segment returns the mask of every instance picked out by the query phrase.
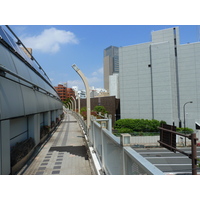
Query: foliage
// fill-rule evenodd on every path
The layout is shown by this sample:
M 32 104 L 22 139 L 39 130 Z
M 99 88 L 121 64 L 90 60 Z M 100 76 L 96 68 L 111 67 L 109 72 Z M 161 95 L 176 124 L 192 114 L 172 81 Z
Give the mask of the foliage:
M 199 168 L 200 166 L 200 159 L 198 157 L 197 159 L 197 164 Z
M 87 118 L 87 111 L 86 107 L 82 107 L 80 110 L 80 113 L 83 117 L 85 121 Z
M 105 115 L 103 114 L 108 113 L 105 108 L 104 106 L 95 106 L 93 110 L 99 113 L 100 112 L 101 112 L 101 114 Z
M 97 116 L 97 113 L 100 112 L 101 112 L 102 116 L 103 115 L 106 113 L 108 113 L 105 108 L 104 106 L 95 106 L 93 110 L 92 112 L 91 110 L 91 115 Z M 85 121 L 87 118 L 87 108 L 86 107 L 82 107 L 80 110 L 80 113 L 84 118 Z
M 176 131 L 180 133 L 190 134 L 195 132 L 194 131 L 194 130 L 190 128 L 186 128 L 188 127 L 184 128 L 176 128 Z
M 70 98 L 68 98 L 64 101 L 62 102 L 66 105 L 70 102 Z
M 121 132 L 121 131 L 128 130 L 129 130 L 129 133 L 138 132 L 159 132 L 158 127 L 162 125 L 160 124 L 167 123 L 164 121 L 160 121 L 153 119 L 154 120 L 142 119 L 120 119 L 115 122 L 115 124 L 114 128 Z
M 42 126 L 40 129 L 40 140 L 42 138 L 49 133 L 50 129 L 50 127 L 45 125 L 46 126 Z
M 13 148 L 12 146 L 11 153 L 11 166 L 13 166 L 29 153 L 34 147 L 35 145 L 35 143 L 33 139 L 34 138 L 30 138 L 26 140 L 21 142 L 17 143 L 16 144 Z

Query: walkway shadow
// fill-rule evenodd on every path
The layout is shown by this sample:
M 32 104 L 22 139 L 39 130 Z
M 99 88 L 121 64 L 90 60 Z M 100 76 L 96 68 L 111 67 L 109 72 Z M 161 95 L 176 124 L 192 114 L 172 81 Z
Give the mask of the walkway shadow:
M 80 156 L 85 158 L 85 160 L 88 160 L 88 157 L 86 148 L 83 144 L 82 146 L 60 146 L 52 147 L 48 150 L 51 152 L 54 151 L 63 152 L 67 152 L 74 155 Z

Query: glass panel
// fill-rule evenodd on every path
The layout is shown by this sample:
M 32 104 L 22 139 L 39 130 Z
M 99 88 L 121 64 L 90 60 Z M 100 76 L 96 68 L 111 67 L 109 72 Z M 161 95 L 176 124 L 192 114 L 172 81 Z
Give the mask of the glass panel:
M 123 163 L 122 152 L 122 148 L 121 146 L 117 144 L 107 136 L 104 134 L 103 133 L 104 143 L 104 160 L 106 169 L 108 170 L 110 174 L 115 175 L 122 175 L 123 173 L 123 169 L 122 165 Z

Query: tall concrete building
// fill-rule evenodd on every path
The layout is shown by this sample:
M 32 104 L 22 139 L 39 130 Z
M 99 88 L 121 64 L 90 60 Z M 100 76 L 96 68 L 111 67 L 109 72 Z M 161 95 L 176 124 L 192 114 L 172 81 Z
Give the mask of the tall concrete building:
M 65 101 L 69 98 L 73 96 L 75 99 L 75 93 L 73 89 L 72 88 L 68 88 L 65 86 L 61 84 L 57 84 L 59 85 L 54 87 L 57 92 L 59 96 L 62 101 Z
M 104 87 L 109 93 L 109 76 L 114 74 L 115 73 L 119 73 L 119 53 L 118 49 L 120 48 L 113 46 L 109 46 L 108 48 L 104 49 Z
M 121 118 L 138 118 L 164 120 L 168 123 L 177 125 L 178 127 L 181 123 L 183 128 L 184 114 L 185 111 L 185 116 L 186 126 L 195 129 L 196 125 L 200 123 L 200 80 L 198 76 L 200 75 L 200 43 L 180 44 L 179 39 L 179 27 L 152 32 L 152 41 L 147 43 L 127 46 L 119 48 L 119 66 L 120 94 L 121 114 Z M 194 103 L 184 104 L 191 101 Z

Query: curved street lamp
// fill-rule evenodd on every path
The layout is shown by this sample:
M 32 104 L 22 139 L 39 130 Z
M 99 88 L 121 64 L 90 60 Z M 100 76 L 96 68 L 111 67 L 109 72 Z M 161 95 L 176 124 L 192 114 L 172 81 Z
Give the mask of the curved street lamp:
M 184 123 L 183 121 L 184 125 L 184 132 L 186 127 L 185 113 L 185 108 L 186 104 L 191 103 L 193 103 L 193 101 L 189 101 L 187 102 L 183 105 L 184 119 Z M 186 136 L 185 138 L 185 147 L 186 145 Z
M 80 76 L 84 83 L 86 90 L 86 96 L 87 102 L 86 100 L 87 114 L 87 127 L 89 130 L 90 124 L 90 108 L 91 110 L 90 105 L 90 95 L 89 86 L 88 82 L 86 78 L 79 68 L 74 64 L 73 63 L 72 67 L 78 74 Z
M 73 99 L 74 103 L 74 110 L 76 113 L 76 101 L 74 97 L 72 96 L 70 97 Z

